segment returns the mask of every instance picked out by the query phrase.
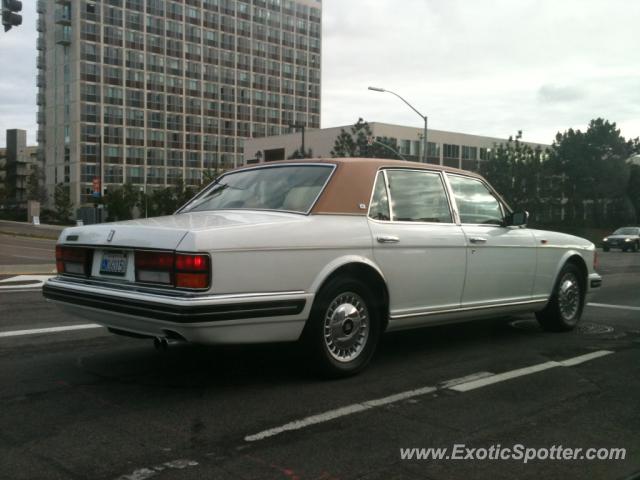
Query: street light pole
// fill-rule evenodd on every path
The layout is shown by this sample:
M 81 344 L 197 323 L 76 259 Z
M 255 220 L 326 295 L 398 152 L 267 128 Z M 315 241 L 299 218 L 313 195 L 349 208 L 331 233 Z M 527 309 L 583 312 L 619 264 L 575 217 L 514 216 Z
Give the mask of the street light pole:
M 384 89 L 384 88 L 369 86 L 368 89 L 373 91 L 389 93 L 395 96 L 401 100 L 415 112 L 424 120 L 424 132 L 423 137 L 424 141 L 423 150 L 423 162 L 427 164 L 427 151 L 428 143 L 427 139 L 428 123 L 428 117 L 419 112 L 417 109 L 406 100 L 398 94 L 392 91 Z
M 301 130 L 302 142 L 302 158 L 306 158 L 305 141 L 305 125 L 300 123 L 297 123 L 293 124 L 289 124 L 289 127 L 295 129 L 299 129 Z

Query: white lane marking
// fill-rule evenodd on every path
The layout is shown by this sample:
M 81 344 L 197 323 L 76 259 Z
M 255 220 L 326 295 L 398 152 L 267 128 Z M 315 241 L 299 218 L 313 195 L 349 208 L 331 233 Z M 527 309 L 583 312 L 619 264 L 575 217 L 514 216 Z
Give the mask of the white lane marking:
M 10 291 L 26 289 L 37 289 L 41 288 L 46 280 L 53 277 L 55 275 L 17 275 L 19 276 L 14 276 L 1 280 L 0 281 L 0 291 Z M 10 283 L 17 282 L 23 282 L 21 281 L 34 282 L 22 285 L 13 285 Z
M 17 336 L 22 336 L 46 333 L 57 333 L 62 332 L 89 329 L 100 328 L 103 326 L 96 324 L 82 324 L 80 325 L 72 325 L 66 326 L 52 327 L 33 329 L 23 330 L 19 330 L 0 332 L 0 338 L 12 337 Z
M 567 367 L 573 366 L 604 356 L 614 353 L 613 351 L 605 350 L 597 351 L 568 359 L 559 362 L 562 366 Z
M 493 384 L 521 376 L 522 376 L 560 366 L 559 362 L 552 361 L 502 373 L 481 379 L 479 379 L 452 386 L 450 389 L 456 391 L 463 392 Z
M 284 432 L 298 430 L 313 425 L 326 422 L 338 418 L 396 402 L 436 391 L 436 387 L 424 387 L 419 389 L 403 392 L 389 396 L 350 405 L 294 421 L 281 426 L 263 431 L 253 435 L 246 436 L 244 441 L 251 442 L 260 440 L 277 435 Z
M 594 303 L 587 303 L 587 306 L 602 308 L 618 309 L 636 311 L 640 311 L 640 307 L 633 306 L 617 305 L 610 304 Z
M 479 379 L 453 386 L 450 389 L 455 391 L 464 392 L 518 377 L 546 370 L 551 368 L 562 367 L 568 367 L 573 366 L 614 353 L 614 351 L 604 350 L 594 352 L 560 361 L 551 361 L 494 375 L 483 379 Z
M 484 371 L 475 373 L 462 377 L 444 381 L 438 384 L 439 389 L 448 389 L 456 385 L 457 385 L 475 380 L 488 377 L 495 375 L 496 374 L 487 371 Z
M 130 474 L 120 476 L 117 480 L 145 480 L 159 474 L 161 472 L 168 469 L 177 469 L 181 470 L 190 467 L 199 465 L 197 461 L 185 459 L 173 460 L 175 461 L 168 462 L 148 468 L 141 468 L 134 471 Z
M 606 350 L 602 350 L 560 361 L 551 361 L 498 374 L 493 374 L 489 372 L 479 372 L 460 378 L 448 380 L 440 383 L 438 387 L 427 386 L 422 388 L 407 391 L 377 399 L 365 401 L 317 414 L 251 435 L 244 438 L 247 443 L 262 440 L 286 432 L 297 430 L 336 419 L 342 417 L 368 410 L 376 407 L 393 403 L 445 389 L 463 392 L 522 376 L 558 367 L 568 367 L 580 364 L 615 352 Z

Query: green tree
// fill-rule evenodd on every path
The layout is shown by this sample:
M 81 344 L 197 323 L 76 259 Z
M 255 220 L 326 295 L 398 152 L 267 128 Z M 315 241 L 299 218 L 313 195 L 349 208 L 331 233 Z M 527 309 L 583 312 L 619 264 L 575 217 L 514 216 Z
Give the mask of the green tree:
M 565 205 L 565 221 L 572 225 L 596 227 L 613 226 L 630 221 L 632 213 L 627 195 L 627 189 L 630 179 L 630 166 L 626 161 L 634 152 L 636 145 L 633 141 L 628 141 L 622 136 L 615 123 L 599 118 L 591 121 L 586 132 L 570 129 L 562 134 L 558 133 L 551 148 L 549 162 L 550 172 L 559 178 L 559 193 Z
M 496 145 L 488 159 L 480 163 L 480 172 L 505 199 L 515 209 L 529 211 L 534 218 L 542 216 L 542 199 L 545 195 L 544 186 L 545 166 L 543 162 L 546 153 L 540 148 L 534 148 L 522 142 L 522 131 L 518 131 L 515 137 L 510 137 L 506 143 Z
M 42 169 L 37 165 L 32 165 L 30 173 L 27 179 L 27 199 L 37 201 L 43 204 L 47 202 L 47 192 L 44 186 L 44 175 Z
M 104 198 L 104 202 L 108 215 L 107 221 L 129 220 L 133 218 L 133 211 L 135 207 L 140 205 L 141 194 L 138 188 L 128 182 L 121 187 L 110 187 Z
M 58 183 L 55 188 L 54 197 L 54 211 L 55 219 L 60 223 L 65 224 L 69 222 L 72 212 L 73 205 L 70 196 L 69 187 L 64 185 L 63 183 Z
M 371 129 L 368 123 L 361 118 L 347 131 L 341 128 L 340 134 L 336 138 L 331 154 L 332 157 L 358 157 L 381 158 L 392 158 L 399 159 L 403 158 L 398 149 L 397 140 L 392 138 L 384 137 L 374 137 Z

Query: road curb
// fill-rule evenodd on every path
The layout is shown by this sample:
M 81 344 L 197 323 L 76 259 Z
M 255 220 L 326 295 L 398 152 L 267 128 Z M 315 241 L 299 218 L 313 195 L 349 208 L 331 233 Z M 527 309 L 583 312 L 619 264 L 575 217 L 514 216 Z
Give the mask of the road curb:
M 20 275 L 41 274 L 45 275 L 52 274 L 56 273 L 56 264 L 36 264 L 34 265 L 0 265 L 0 275 Z

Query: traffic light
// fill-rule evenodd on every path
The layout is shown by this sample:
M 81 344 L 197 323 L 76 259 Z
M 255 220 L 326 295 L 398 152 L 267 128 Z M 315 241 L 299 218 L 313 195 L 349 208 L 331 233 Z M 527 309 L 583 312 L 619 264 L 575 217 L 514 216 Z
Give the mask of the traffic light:
M 5 33 L 9 30 L 14 26 L 18 26 L 22 24 L 22 16 L 16 13 L 22 11 L 22 2 L 18 0 L 2 0 L 2 24 L 3 22 Z

